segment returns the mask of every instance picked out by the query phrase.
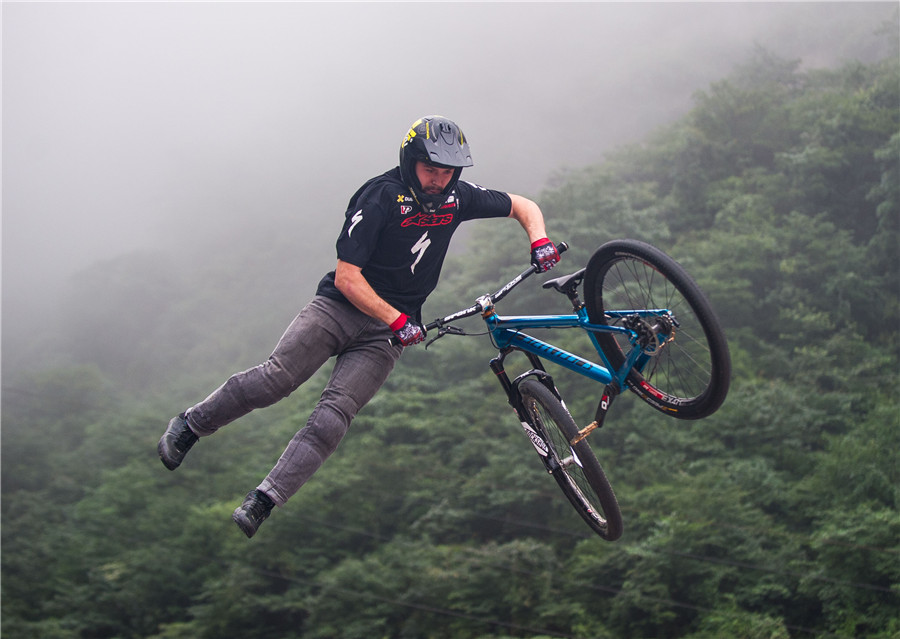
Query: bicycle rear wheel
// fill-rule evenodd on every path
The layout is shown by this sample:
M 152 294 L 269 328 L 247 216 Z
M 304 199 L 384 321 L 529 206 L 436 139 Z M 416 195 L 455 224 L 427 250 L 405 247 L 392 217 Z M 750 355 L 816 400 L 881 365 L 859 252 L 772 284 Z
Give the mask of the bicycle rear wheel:
M 586 268 L 584 295 L 589 318 L 592 323 L 635 327 L 645 332 L 650 342 L 639 365 L 630 371 L 626 379 L 627 386 L 643 400 L 661 412 L 682 419 L 698 419 L 714 413 L 724 401 L 730 384 L 731 370 L 730 357 L 724 333 L 705 295 L 683 268 L 665 253 L 646 243 L 625 239 L 606 243 L 593 254 Z M 597 333 L 598 342 L 613 368 L 621 368 L 631 345 L 622 334 Z M 664 328 L 650 325 L 657 321 L 640 319 L 638 311 L 667 308 L 672 315 L 663 317 Z
M 520 383 L 518 389 L 524 411 L 531 426 L 537 430 L 549 449 L 547 453 L 552 474 L 563 492 L 579 514 L 598 535 L 611 542 L 617 539 L 622 535 L 623 525 L 619 505 L 605 474 L 586 440 L 582 440 L 573 446 L 569 444 L 578 434 L 578 428 L 563 404 L 544 384 L 534 379 L 526 379 Z

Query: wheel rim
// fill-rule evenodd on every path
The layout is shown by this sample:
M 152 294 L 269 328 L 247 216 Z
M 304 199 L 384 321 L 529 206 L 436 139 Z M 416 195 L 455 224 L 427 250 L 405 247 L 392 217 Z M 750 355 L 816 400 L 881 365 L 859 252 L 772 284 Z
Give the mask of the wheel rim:
M 569 444 L 566 437 L 553 418 L 539 402 L 533 398 L 527 397 L 525 403 L 528 411 L 550 439 L 551 454 L 560 466 L 560 471 L 571 488 L 582 501 L 581 508 L 587 508 L 587 513 L 600 527 L 605 528 L 607 524 L 604 514 L 597 498 L 585 474 L 574 450 Z M 561 457 L 561 451 L 565 451 L 565 456 Z
M 661 399 L 693 400 L 702 395 L 709 387 L 712 379 L 712 354 L 703 324 L 677 286 L 648 263 L 635 257 L 623 257 L 612 262 L 603 276 L 601 297 L 607 323 L 614 326 L 621 326 L 627 323 L 626 318 L 609 316 L 609 312 L 633 309 L 668 309 L 675 319 L 671 334 L 664 334 L 654 355 L 642 358 L 640 375 L 635 375 L 631 382 L 640 385 L 644 391 Z M 630 350 L 630 344 L 625 337 L 616 334 L 614 339 L 621 353 Z M 622 354 L 619 364 L 625 360 Z

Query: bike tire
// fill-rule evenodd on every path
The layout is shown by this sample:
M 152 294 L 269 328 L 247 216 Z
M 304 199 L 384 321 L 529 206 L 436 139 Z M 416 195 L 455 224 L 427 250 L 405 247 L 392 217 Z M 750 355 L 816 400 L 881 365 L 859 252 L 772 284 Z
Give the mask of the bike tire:
M 680 419 L 692 420 L 709 416 L 719 408 L 727 396 L 731 375 L 730 356 L 724 332 L 706 296 L 681 265 L 657 248 L 643 242 L 625 239 L 608 242 L 597 249 L 586 266 L 584 296 L 590 322 L 596 324 L 621 325 L 621 318 L 613 318 L 606 313 L 615 310 L 667 308 L 673 312 L 678 322 L 672 340 L 665 342 L 639 371 L 632 368 L 626 378 L 627 387 L 656 410 Z M 595 337 L 614 370 L 625 364 L 625 353 L 631 346 L 621 334 L 598 332 Z
M 569 443 L 579 434 L 578 428 L 565 406 L 544 384 L 535 379 L 526 379 L 519 384 L 518 391 L 526 417 L 529 423 L 539 434 L 549 450 L 544 451 L 539 448 L 538 452 L 549 459 L 552 475 L 574 508 L 595 533 L 607 541 L 614 541 L 622 535 L 623 526 L 620 508 L 609 481 L 586 440 L 581 440 L 573 446 Z

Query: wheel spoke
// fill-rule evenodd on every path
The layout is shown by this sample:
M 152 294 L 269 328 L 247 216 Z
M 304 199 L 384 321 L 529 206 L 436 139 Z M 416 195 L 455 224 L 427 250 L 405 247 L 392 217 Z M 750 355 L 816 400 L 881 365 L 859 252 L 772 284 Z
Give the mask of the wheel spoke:
M 596 323 L 606 322 L 630 329 L 644 353 L 626 379 L 628 386 L 651 405 L 667 414 L 684 419 L 695 419 L 707 416 L 718 409 L 727 394 L 730 381 L 730 360 L 725 336 L 705 295 L 679 264 L 657 249 L 645 243 L 633 240 L 614 240 L 597 250 L 586 267 L 585 298 L 589 318 Z M 605 358 L 613 368 L 622 368 L 632 348 L 629 335 L 598 332 L 596 338 Z M 662 309 L 671 314 L 672 321 L 654 321 L 651 309 Z
M 551 459 L 548 466 L 557 482 L 576 510 L 595 532 L 607 539 L 617 539 L 621 534 L 621 515 L 614 495 L 599 464 L 585 440 L 572 446 L 568 443 L 579 434 L 577 426 L 559 400 L 539 382 L 527 379 L 520 387 L 520 393 L 531 425 L 545 439 Z

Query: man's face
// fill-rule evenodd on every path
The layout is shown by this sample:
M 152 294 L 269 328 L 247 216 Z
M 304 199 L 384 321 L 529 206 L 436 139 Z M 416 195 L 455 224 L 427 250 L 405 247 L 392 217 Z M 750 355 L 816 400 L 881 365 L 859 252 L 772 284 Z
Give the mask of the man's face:
M 418 160 L 415 167 L 416 175 L 423 190 L 426 194 L 433 195 L 441 194 L 451 180 L 454 174 L 455 169 L 439 167 Z

